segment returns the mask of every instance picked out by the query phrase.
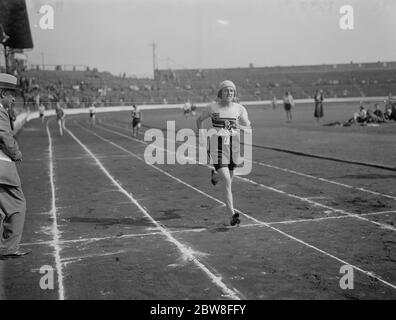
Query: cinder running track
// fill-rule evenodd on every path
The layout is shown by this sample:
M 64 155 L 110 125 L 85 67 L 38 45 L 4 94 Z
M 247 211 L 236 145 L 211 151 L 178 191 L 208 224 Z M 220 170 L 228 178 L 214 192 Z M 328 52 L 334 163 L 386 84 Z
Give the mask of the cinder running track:
M 248 176 L 236 178 L 234 184 L 235 206 L 242 213 L 241 227 L 228 227 L 219 187 L 213 187 L 209 182 L 210 171 L 207 166 L 197 164 L 177 165 L 149 165 L 145 163 L 143 154 L 148 142 L 132 137 L 127 113 L 99 114 L 97 126 L 90 128 L 86 115 L 68 117 L 64 134 L 60 137 L 56 122 L 50 118 L 44 125 L 38 120 L 30 121 L 17 136 L 25 158 L 18 168 L 27 200 L 28 210 L 22 245 L 33 249 L 33 253 L 21 259 L 0 260 L 0 297 L 4 299 L 396 299 L 395 216 L 396 212 L 395 173 L 379 169 L 347 164 L 259 149 L 253 149 L 253 172 Z M 350 265 L 354 272 L 354 289 L 344 289 L 340 287 L 342 265 Z M 39 284 L 48 273 L 39 273 L 43 265 L 53 271 L 53 289 L 43 289 Z M 151 126 L 164 127 L 164 117 L 149 111 L 143 120 Z M 177 110 L 166 115 L 182 123 L 182 113 Z

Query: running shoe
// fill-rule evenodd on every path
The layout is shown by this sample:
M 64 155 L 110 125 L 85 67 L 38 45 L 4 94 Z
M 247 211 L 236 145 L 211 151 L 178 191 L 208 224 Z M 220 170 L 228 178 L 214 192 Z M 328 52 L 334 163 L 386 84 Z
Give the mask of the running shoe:
M 10 253 L 6 253 L 2 254 L 0 252 L 0 257 L 11 258 L 15 258 L 24 256 L 32 252 L 32 250 L 28 249 L 20 249 L 18 250 Z
M 214 187 L 219 181 L 219 177 L 217 172 L 214 171 L 216 170 L 212 170 L 211 173 L 211 182 Z
M 241 221 L 239 217 L 239 213 L 234 213 L 232 216 L 232 217 L 230 222 L 231 226 L 239 225 L 241 222 Z

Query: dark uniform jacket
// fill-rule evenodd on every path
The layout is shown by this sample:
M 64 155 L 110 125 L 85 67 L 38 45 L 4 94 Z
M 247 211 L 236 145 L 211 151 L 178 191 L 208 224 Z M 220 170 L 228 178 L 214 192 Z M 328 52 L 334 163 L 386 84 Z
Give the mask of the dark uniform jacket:
M 11 127 L 11 123 L 9 115 L 5 109 L 0 103 L 0 148 L 2 152 L 12 160 L 12 162 L 6 161 L 0 159 L 0 184 L 4 184 L 14 186 L 19 186 L 21 185 L 19 176 L 14 162 L 22 159 L 22 154 L 19 149 L 17 141 L 14 138 Z

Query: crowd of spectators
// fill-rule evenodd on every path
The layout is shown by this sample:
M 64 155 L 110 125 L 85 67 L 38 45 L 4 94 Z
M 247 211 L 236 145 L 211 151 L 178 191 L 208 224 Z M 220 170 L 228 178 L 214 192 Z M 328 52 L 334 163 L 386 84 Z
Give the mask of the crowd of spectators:
M 95 101 L 100 94 L 83 81 L 76 81 L 70 85 L 65 85 L 61 79 L 54 81 L 40 81 L 35 77 L 20 76 L 19 83 L 24 106 L 34 110 L 38 108 L 39 105 L 44 105 L 46 109 L 54 109 L 58 104 L 65 108 L 87 107 Z
M 273 99 L 274 96 L 281 97 L 285 91 L 292 91 L 295 99 L 306 98 L 312 98 L 311 93 L 317 90 L 319 85 L 323 89 L 323 93 L 327 98 L 342 97 L 356 97 L 361 96 L 369 89 L 378 87 L 376 92 L 377 96 L 384 95 L 386 89 L 391 90 L 393 83 L 388 81 L 385 87 L 383 79 L 388 79 L 390 70 L 375 70 L 355 71 L 353 77 L 347 72 L 337 69 L 327 72 L 309 68 L 300 72 L 295 68 L 280 67 L 278 68 L 248 68 L 193 70 L 157 70 L 155 79 L 142 79 L 127 77 L 124 73 L 121 77 L 114 76 L 107 72 L 90 71 L 34 70 L 26 70 L 19 75 L 19 80 L 22 91 L 23 106 L 36 111 L 41 103 L 48 109 L 53 109 L 59 104 L 64 108 L 87 108 L 93 103 L 97 106 L 108 106 L 142 104 L 179 104 L 189 100 L 196 103 L 209 102 L 215 93 L 219 79 L 229 78 L 235 80 L 239 88 L 238 94 L 240 99 L 247 101 Z M 374 80 L 367 80 L 370 85 L 363 88 L 357 80 L 358 75 L 370 79 L 370 74 Z
M 387 99 L 389 100 L 385 101 L 384 110 L 381 109 L 378 103 L 374 103 L 374 110 L 367 109 L 362 105 L 360 105 L 359 112 L 355 113 L 353 117 L 348 122 L 362 125 L 373 124 L 377 124 L 384 123 L 390 121 L 396 121 L 396 102 L 392 101 L 392 99 Z
M 87 108 L 94 103 L 98 106 L 102 106 L 123 105 L 135 102 L 133 92 L 137 90 L 133 87 L 121 86 L 112 79 L 117 79 L 119 82 L 123 80 L 108 75 L 105 81 L 99 74 L 94 78 L 90 73 L 82 72 L 67 72 L 49 71 L 39 72 L 21 74 L 19 78 L 19 86 L 21 90 L 21 94 L 24 107 L 33 110 L 37 110 L 39 105 L 44 105 L 46 109 L 53 109 L 59 105 L 63 108 Z
M 358 111 L 354 113 L 350 119 L 343 123 L 337 122 L 326 124 L 326 126 L 333 126 L 337 125 L 342 126 L 350 126 L 354 125 L 367 126 L 377 126 L 382 123 L 396 121 L 396 100 L 394 100 L 389 96 L 388 100 L 384 101 L 383 111 L 378 103 L 373 104 L 375 109 L 367 108 L 361 103 Z

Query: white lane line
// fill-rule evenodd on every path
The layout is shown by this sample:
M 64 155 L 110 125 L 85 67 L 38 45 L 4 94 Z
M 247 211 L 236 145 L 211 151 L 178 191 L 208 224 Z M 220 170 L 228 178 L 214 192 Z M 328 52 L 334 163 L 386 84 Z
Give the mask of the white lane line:
M 244 296 L 234 288 L 230 288 L 224 283 L 220 274 L 216 275 L 205 265 L 195 256 L 196 254 L 193 249 L 180 242 L 163 226 L 154 219 L 148 212 L 146 208 L 141 205 L 136 200 L 128 191 L 121 186 L 107 170 L 91 151 L 88 147 L 79 140 L 69 129 L 65 128 L 65 131 L 68 132 L 75 141 L 92 157 L 103 172 L 119 190 L 122 193 L 132 201 L 140 210 L 163 234 L 167 238 L 169 242 L 173 243 L 180 251 L 186 260 L 191 261 L 207 275 L 212 282 L 218 286 L 225 296 L 235 300 L 240 300 Z M 212 267 L 209 268 L 213 269 Z
M 127 234 L 119 236 L 96 237 L 94 238 L 84 238 L 68 240 L 60 240 L 58 244 L 63 245 L 70 243 L 74 243 L 87 242 L 87 243 L 105 240 L 121 239 L 125 239 L 135 237 L 145 237 L 149 236 L 162 235 L 162 232 L 149 232 L 151 233 L 131 234 Z M 333 216 L 317 218 L 307 219 L 286 220 L 282 221 L 266 222 L 268 225 L 287 224 L 292 224 L 308 222 L 317 222 L 325 220 L 342 219 L 354 218 L 352 217 L 343 215 L 341 216 Z M 210 231 L 214 229 L 202 228 L 198 228 L 196 229 L 192 229 L 176 230 L 168 231 L 173 234 L 176 233 L 192 233 Z M 51 245 L 53 241 L 36 241 L 38 242 L 21 243 L 20 246 L 45 245 Z M 362 214 L 360 215 L 365 216 L 378 215 L 383 214 L 396 213 L 396 211 L 383 211 L 381 212 L 374 212 Z M 254 223 L 250 224 L 243 224 L 239 227 L 245 228 L 249 227 L 264 226 L 261 224 Z M 227 226 L 222 226 L 222 228 L 226 228 L 233 229 L 233 227 Z
M 341 215 L 343 216 L 333 216 L 318 218 L 308 219 L 304 219 L 288 220 L 276 222 L 269 222 L 267 223 L 271 225 L 276 224 L 289 224 L 305 222 L 315 222 L 324 220 L 341 219 L 352 218 L 356 218 L 354 217 L 349 216 L 345 215 Z M 383 211 L 381 212 L 374 212 L 361 214 L 358 216 L 368 216 L 384 214 L 392 213 L 396 213 L 396 211 Z
M 53 151 L 52 140 L 48 124 L 49 121 L 46 122 L 46 127 L 49 143 L 49 173 L 51 189 L 51 208 L 50 213 L 52 217 L 52 222 L 51 231 L 53 236 L 53 240 L 51 244 L 54 249 L 54 254 L 57 273 L 58 288 L 58 292 L 59 300 L 65 300 L 65 292 L 63 282 L 63 273 L 60 254 L 61 250 L 60 243 L 60 232 L 58 227 L 57 216 L 57 212 L 55 190 L 55 185 L 53 159 Z
M 239 176 L 235 176 L 235 178 L 255 185 L 265 189 L 271 191 L 293 198 L 303 202 L 309 203 L 315 207 L 319 207 L 330 210 L 336 213 L 339 213 L 345 215 L 374 224 L 382 228 L 387 230 L 396 231 L 396 228 L 388 224 L 377 222 L 369 219 L 357 214 L 351 213 L 341 209 L 336 209 L 332 207 L 317 202 L 305 197 L 301 197 L 294 194 L 288 193 L 273 187 L 267 186 L 263 184 L 250 179 Z M 99 128 L 127 138 L 131 140 L 138 141 L 141 143 L 148 144 L 137 139 L 124 135 L 120 133 L 103 127 L 104 126 L 99 126 Z M 183 157 L 194 162 L 197 160 L 189 157 Z M 211 168 L 208 164 L 198 164 Z
M 289 234 L 268 224 L 240 211 L 237 209 L 235 210 L 257 223 L 269 228 L 287 237 L 323 254 L 340 262 L 344 265 L 351 265 L 355 269 L 373 278 L 394 289 L 396 289 L 396 285 L 389 282 L 383 279 L 377 275 L 373 272 L 365 270 L 352 264 L 329 253 L 308 243 Z M 132 152 L 101 136 L 92 131 L 85 128 L 79 125 L 82 129 L 96 136 L 100 139 L 130 154 L 134 157 L 142 161 L 147 165 L 181 183 L 215 201 L 219 203 L 224 204 L 225 203 L 200 190 L 185 182 L 178 178 L 173 176 L 167 172 L 153 165 L 148 164 L 141 158 L 137 156 Z M 106 128 L 100 127 L 107 131 L 112 132 L 117 135 L 127 137 L 127 136 Z
M 382 228 L 387 230 L 396 231 L 396 228 L 390 225 L 374 221 L 357 214 L 351 213 L 341 209 L 336 209 L 326 205 L 324 205 L 315 201 L 289 193 L 277 189 L 263 184 L 250 179 L 238 176 L 236 178 L 260 187 L 267 190 L 286 195 L 287 196 L 310 204 L 314 206 L 319 207 L 333 211 L 333 212 L 343 214 L 361 220 L 374 224 Z
M 62 160 L 81 160 L 90 158 L 87 156 L 81 156 L 79 157 L 62 157 L 54 158 L 55 161 Z M 49 159 L 33 158 L 31 158 L 23 161 L 34 162 L 43 162 Z
M 365 188 L 357 187 L 342 183 L 334 181 L 329 179 L 318 177 L 312 175 L 289 169 L 261 162 L 262 161 L 250 161 L 250 162 L 258 165 L 267 167 L 273 169 L 283 171 L 289 173 L 324 182 L 332 184 L 350 189 L 354 189 L 362 192 L 369 193 L 375 195 L 385 197 L 394 200 L 396 200 L 396 196 L 394 196 L 387 194 L 375 191 L 370 190 Z M 120 126 L 114 125 L 109 124 L 108 122 L 103 122 L 107 125 L 108 125 L 122 129 L 127 129 Z M 138 134 L 142 135 L 144 134 L 140 133 Z M 170 139 L 165 139 L 168 140 Z
M 391 195 L 378 192 L 363 188 L 357 187 L 334 181 L 329 179 L 318 177 L 300 172 L 293 170 L 272 165 L 257 161 L 251 161 L 252 163 L 278 170 L 290 173 L 308 178 L 313 179 L 332 184 L 350 189 L 353 189 L 367 193 L 373 194 L 374 195 L 381 196 L 394 200 L 396 200 L 396 196 Z
M 362 214 L 361 215 L 365 216 L 374 215 L 385 214 L 392 213 L 396 213 L 396 210 L 390 210 L 392 211 L 388 211 L 374 212 Z
M 147 237 L 161 235 L 162 237 L 163 233 L 160 231 L 156 232 L 152 232 L 136 234 L 126 234 L 119 236 L 93 237 L 95 238 L 83 238 L 67 240 L 61 240 L 59 243 L 63 245 L 86 242 L 87 244 L 100 241 L 107 240 L 126 239 L 136 237 Z M 195 229 L 169 230 L 169 232 L 173 234 L 184 233 L 197 233 L 207 231 L 212 231 L 218 228 L 197 228 Z M 39 241 L 35 242 L 19 244 L 22 246 L 43 245 L 50 245 L 53 243 L 50 241 Z M 246 224 L 240 225 L 241 228 L 245 228 L 259 226 L 263 225 L 254 223 L 252 224 Z M 233 229 L 235 227 L 223 225 L 225 226 L 219 226 L 219 228 Z M 156 227 L 152 229 L 157 229 Z M 273 222 L 276 224 L 277 222 Z
M 64 244 L 64 245 L 84 242 L 91 243 L 104 240 L 108 240 L 125 239 L 136 237 L 145 237 L 150 236 L 163 235 L 161 231 L 157 231 L 159 232 L 151 232 L 135 234 L 126 234 L 119 236 L 94 237 L 92 238 L 81 238 L 77 239 L 65 240 L 60 241 L 60 244 Z M 209 230 L 205 228 L 199 228 L 195 229 L 188 229 L 173 231 L 169 231 L 172 233 L 180 233 L 199 232 L 207 230 Z M 37 245 L 47 245 L 53 243 L 50 241 L 40 241 L 36 242 L 26 243 L 21 244 L 22 246 Z
M 89 156 L 82 156 L 80 157 L 59 157 L 54 159 L 54 160 L 59 161 L 63 160 L 67 161 L 76 160 L 83 160 L 90 159 Z M 110 155 L 106 156 L 102 156 L 99 158 L 123 158 L 126 156 L 124 155 Z
M 62 260 L 62 264 L 65 265 L 76 262 L 81 261 L 84 259 L 92 258 L 109 256 L 112 255 L 121 254 L 127 252 L 124 250 L 118 250 L 120 251 L 113 252 L 101 253 L 97 253 L 88 255 L 84 255 L 76 257 L 63 258 Z
M 342 183 L 334 181 L 329 179 L 318 177 L 293 170 L 276 166 L 258 161 L 249 161 L 256 164 L 257 164 L 261 166 L 265 166 L 273 169 L 282 171 L 293 174 L 302 176 L 308 178 L 317 180 L 328 183 L 333 184 L 344 187 L 349 189 L 353 189 L 364 192 L 379 196 L 381 196 L 394 200 L 396 200 L 396 196 L 394 196 L 387 194 L 375 191 L 374 191 L 364 188 L 357 187 Z M 116 125 L 112 125 L 107 122 L 100 122 L 114 127 L 118 127 L 118 128 L 127 130 L 128 128 L 121 127 Z M 143 135 L 143 133 L 139 133 L 139 135 Z

